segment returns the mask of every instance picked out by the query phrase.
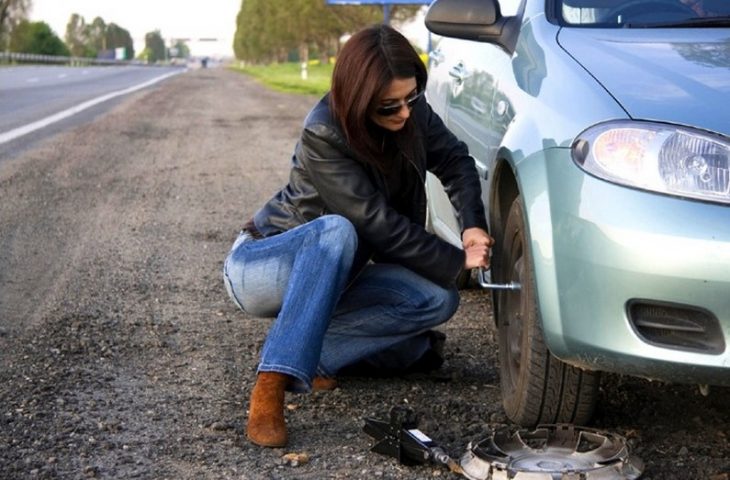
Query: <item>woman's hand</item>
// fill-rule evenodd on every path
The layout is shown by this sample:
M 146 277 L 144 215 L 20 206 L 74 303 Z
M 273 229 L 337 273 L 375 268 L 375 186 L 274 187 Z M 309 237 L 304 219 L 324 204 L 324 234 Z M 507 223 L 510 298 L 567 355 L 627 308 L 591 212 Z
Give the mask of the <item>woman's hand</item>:
M 465 254 L 465 269 L 470 269 L 482 267 L 488 268 L 490 260 L 490 249 L 494 244 L 494 239 L 490 236 L 481 228 L 474 227 L 465 230 L 462 234 L 462 241 Z

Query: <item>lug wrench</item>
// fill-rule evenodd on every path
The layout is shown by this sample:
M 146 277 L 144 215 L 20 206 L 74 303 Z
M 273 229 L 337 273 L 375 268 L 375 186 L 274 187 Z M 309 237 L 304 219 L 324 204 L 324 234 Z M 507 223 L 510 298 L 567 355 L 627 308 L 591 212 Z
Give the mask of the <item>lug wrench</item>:
M 515 282 L 511 282 L 507 284 L 500 284 L 491 282 L 491 273 L 488 269 L 481 267 L 477 273 L 477 278 L 479 286 L 484 289 L 501 290 L 521 290 L 522 287 L 520 283 Z

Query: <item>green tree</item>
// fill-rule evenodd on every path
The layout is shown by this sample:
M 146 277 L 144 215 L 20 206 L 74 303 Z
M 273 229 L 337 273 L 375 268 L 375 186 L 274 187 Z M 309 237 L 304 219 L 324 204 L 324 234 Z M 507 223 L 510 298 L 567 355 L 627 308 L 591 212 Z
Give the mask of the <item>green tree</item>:
M 243 0 L 237 18 L 237 28 L 234 40 L 234 51 L 238 59 L 262 63 L 286 60 L 288 52 L 297 49 L 300 60 L 306 61 L 311 51 L 317 52 L 323 60 L 336 53 L 338 46 L 338 39 L 344 34 L 355 31 L 368 25 L 382 21 L 382 8 L 378 6 L 328 6 L 325 0 Z M 402 20 L 414 17 L 419 7 L 394 7 L 392 14 L 394 19 Z
M 180 58 L 186 58 L 190 57 L 190 49 L 184 40 L 177 40 L 173 46 L 171 50 L 171 57 Z
M 66 26 L 66 30 L 64 39 L 70 51 L 72 56 L 79 57 L 96 57 L 96 51 L 91 47 L 88 35 L 88 27 L 84 19 L 81 15 L 74 13 L 71 16 Z
M 10 50 L 19 53 L 28 53 L 63 56 L 67 56 L 71 53 L 61 39 L 53 32 L 49 25 L 44 22 L 29 22 L 23 19 L 13 31 L 10 38 Z
M 100 17 L 96 17 L 91 24 L 87 24 L 84 18 L 74 12 L 67 23 L 65 38 L 67 45 L 74 56 L 87 57 L 93 57 L 102 56 L 109 57 L 113 55 L 112 51 L 118 48 L 125 48 L 124 60 L 134 59 L 134 50 L 133 39 L 127 30 L 112 22 L 108 24 Z
M 107 27 L 105 21 L 100 17 L 96 17 L 91 23 L 87 25 L 86 30 L 87 43 L 88 47 L 94 51 L 94 56 L 97 56 L 101 53 L 107 50 L 106 39 L 106 29 Z
M 12 32 L 22 20 L 26 20 L 28 12 L 32 6 L 32 0 L 0 0 L 0 49 L 7 48 Z
M 167 59 L 166 58 L 166 48 L 163 39 L 159 30 L 150 32 L 145 35 L 145 48 L 146 58 L 148 62 L 153 63 Z
M 269 62 L 286 57 L 287 50 L 294 45 L 291 31 L 287 27 L 286 23 L 287 11 L 286 6 L 277 0 L 243 0 L 237 19 L 237 28 L 234 45 L 234 50 L 239 58 L 257 62 Z M 297 2 L 292 2 L 292 6 Z
M 109 23 L 106 27 L 105 34 L 105 43 L 107 51 L 108 50 L 120 48 L 125 48 L 125 54 L 124 59 L 127 60 L 134 58 L 134 51 L 133 40 L 129 32 L 125 29 L 113 23 Z

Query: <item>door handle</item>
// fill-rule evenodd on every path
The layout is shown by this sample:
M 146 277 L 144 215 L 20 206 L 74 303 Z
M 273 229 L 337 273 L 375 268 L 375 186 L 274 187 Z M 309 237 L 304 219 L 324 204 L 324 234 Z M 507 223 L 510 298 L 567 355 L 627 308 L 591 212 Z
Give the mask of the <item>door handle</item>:
M 440 49 L 434 49 L 436 50 L 432 50 L 429 54 L 429 57 L 432 62 L 436 66 L 442 62 L 444 61 L 444 54 L 442 53 Z
M 458 83 L 462 83 L 465 77 L 464 66 L 461 62 L 450 69 L 448 73 L 450 77 L 454 78 Z

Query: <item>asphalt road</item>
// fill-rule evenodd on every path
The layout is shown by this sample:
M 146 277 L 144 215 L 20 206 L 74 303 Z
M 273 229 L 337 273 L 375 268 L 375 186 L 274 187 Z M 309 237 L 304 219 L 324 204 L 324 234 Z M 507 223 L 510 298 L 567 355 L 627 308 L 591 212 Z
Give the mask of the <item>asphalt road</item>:
M 287 449 L 262 449 L 243 439 L 247 407 L 259 351 L 271 320 L 244 315 L 228 300 L 221 279 L 222 260 L 242 223 L 286 181 L 291 154 L 305 115 L 316 99 L 273 93 L 238 74 L 220 68 L 188 72 L 120 99 L 106 114 L 46 136 L 0 164 L 0 479 L 320 479 L 324 478 L 399 479 L 462 478 L 434 465 L 408 467 L 369 451 L 372 441 L 362 430 L 365 416 L 384 418 L 393 405 L 408 405 L 421 416 L 421 429 L 457 458 L 470 440 L 481 440 L 493 429 L 509 426 L 500 406 L 496 348 L 488 298 L 477 290 L 465 290 L 456 317 L 441 328 L 447 334 L 445 367 L 435 376 L 383 378 L 342 377 L 337 390 L 309 395 L 288 394 L 286 416 L 291 439 Z M 730 389 L 713 388 L 706 398 L 694 386 L 676 386 L 617 376 L 605 377 L 593 426 L 625 436 L 632 451 L 646 462 L 645 480 L 728 480 L 730 464 Z M 293 466 L 282 457 L 290 452 L 307 454 L 308 460 Z
M 184 70 L 179 67 L 107 66 L 103 67 L 37 66 L 13 66 L 0 69 L 0 143 L 15 140 L 16 135 L 7 135 L 15 130 L 68 110 L 77 108 L 101 98 L 105 98 Z

